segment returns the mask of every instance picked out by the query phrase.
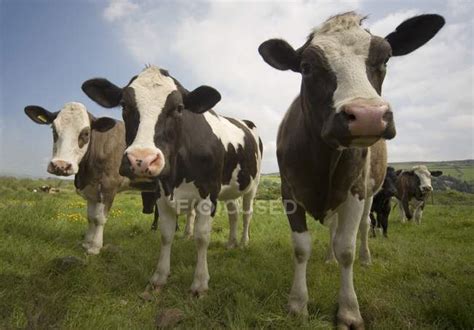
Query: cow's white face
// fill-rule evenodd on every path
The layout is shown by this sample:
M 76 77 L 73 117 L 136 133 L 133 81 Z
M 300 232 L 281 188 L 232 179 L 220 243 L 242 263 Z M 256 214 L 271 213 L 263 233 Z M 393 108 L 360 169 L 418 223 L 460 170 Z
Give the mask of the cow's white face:
M 76 174 L 79 168 L 79 164 L 86 152 L 90 141 L 90 135 L 91 129 L 90 120 L 86 109 L 83 104 L 75 102 L 65 104 L 59 112 L 52 124 L 53 134 L 53 153 L 51 161 L 48 167 L 48 172 L 61 175 L 69 175 Z
M 150 66 L 141 72 L 133 82 L 129 86 L 130 91 L 124 93 L 129 96 L 129 102 L 132 107 L 135 107 L 138 114 L 139 121 L 134 124 L 139 126 L 136 129 L 136 134 L 133 138 L 133 140 L 126 150 L 125 153 L 134 159 L 130 160 L 140 159 L 144 163 L 150 164 L 147 169 L 154 175 L 158 175 L 165 166 L 165 158 L 162 151 L 156 145 L 154 139 L 159 119 L 164 110 L 168 97 L 173 91 L 177 91 L 177 86 L 172 78 L 163 74 L 159 68 L 155 66 Z M 126 109 L 126 102 L 124 102 L 124 109 Z M 127 124 L 127 118 L 123 117 Z M 123 99 L 127 101 L 127 96 Z M 147 157 L 152 159 L 142 159 Z
M 420 186 L 419 187 L 422 193 L 423 192 L 429 192 L 433 190 L 431 180 L 431 174 L 427 167 L 423 165 L 418 165 L 413 167 L 413 170 L 415 174 L 419 178 L 420 182 Z
M 369 100 L 375 104 L 385 104 L 384 100 L 380 96 L 369 81 L 367 71 L 367 63 L 369 56 L 371 41 L 373 36 L 363 28 L 361 27 L 360 22 L 363 18 L 355 14 L 335 17 L 314 30 L 312 36 L 311 44 L 322 49 L 330 67 L 336 76 L 337 82 L 337 87 L 333 95 L 333 106 L 336 112 L 340 112 L 343 106 L 351 103 L 358 99 Z M 380 68 L 385 71 L 384 65 Z

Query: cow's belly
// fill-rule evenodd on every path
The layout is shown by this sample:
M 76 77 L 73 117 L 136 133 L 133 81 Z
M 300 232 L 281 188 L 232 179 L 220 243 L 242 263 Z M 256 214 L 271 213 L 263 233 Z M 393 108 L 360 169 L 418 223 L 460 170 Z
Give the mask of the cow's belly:
M 218 198 L 220 200 L 226 201 L 227 200 L 233 200 L 238 198 L 250 191 L 257 184 L 256 179 L 251 177 L 248 185 L 241 190 L 240 189 L 240 185 L 238 181 L 238 176 L 241 169 L 239 164 L 233 171 L 231 179 L 229 183 L 225 185 L 223 184 L 219 193 Z

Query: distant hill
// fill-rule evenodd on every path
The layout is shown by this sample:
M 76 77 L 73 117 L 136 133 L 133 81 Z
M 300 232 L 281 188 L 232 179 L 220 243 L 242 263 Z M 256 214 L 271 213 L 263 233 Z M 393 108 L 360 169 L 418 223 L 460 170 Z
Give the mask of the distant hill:
M 389 165 L 394 167 L 396 169 L 409 169 L 415 165 L 423 165 L 427 166 L 431 170 L 439 170 L 443 171 L 443 175 L 453 177 L 459 180 L 466 181 L 474 185 L 474 159 L 469 159 L 467 160 L 446 161 L 426 162 L 421 161 L 417 162 L 404 162 L 390 163 Z

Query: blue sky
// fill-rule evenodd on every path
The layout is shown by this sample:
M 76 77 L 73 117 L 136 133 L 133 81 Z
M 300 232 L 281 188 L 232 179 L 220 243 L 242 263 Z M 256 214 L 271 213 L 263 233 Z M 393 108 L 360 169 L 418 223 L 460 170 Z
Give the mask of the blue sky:
M 221 92 L 223 99 L 215 109 L 222 114 L 254 120 L 260 129 L 265 144 L 264 172 L 276 171 L 275 148 L 276 129 L 286 109 L 298 92 L 300 79 L 295 73 L 275 71 L 263 62 L 256 51 L 259 44 L 270 37 L 283 37 L 296 47 L 301 45 L 309 31 L 331 15 L 354 9 L 370 16 L 366 23 L 373 33 L 384 36 L 406 18 L 420 13 L 435 12 L 445 16 L 448 23 L 438 36 L 423 48 L 408 56 L 391 60 L 384 88 L 384 95 L 393 105 L 398 132 L 396 139 L 389 143 L 389 161 L 425 160 L 444 160 L 473 158 L 473 71 L 473 4 L 467 0 L 431 1 L 367 1 L 213 2 L 194 3 L 123 0 L 101 1 L 24 1 L 2 0 L 0 4 L 0 174 L 28 176 L 47 176 L 46 167 L 52 148 L 52 137 L 49 127 L 36 125 L 24 115 L 23 108 L 32 103 L 55 111 L 68 101 L 83 102 L 93 115 L 120 118 L 120 111 L 102 109 L 89 100 L 80 90 L 82 81 L 101 75 L 122 86 L 148 63 L 166 68 L 186 86 L 191 89 L 203 84 L 211 85 Z

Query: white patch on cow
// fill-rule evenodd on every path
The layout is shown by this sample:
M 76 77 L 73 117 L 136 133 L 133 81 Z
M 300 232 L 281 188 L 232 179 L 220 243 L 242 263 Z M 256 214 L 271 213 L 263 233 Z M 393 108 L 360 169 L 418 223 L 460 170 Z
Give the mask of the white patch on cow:
M 412 168 L 412 169 L 419 179 L 420 181 L 420 187 L 419 185 L 421 192 L 425 188 L 432 190 L 431 179 L 431 174 L 427 167 L 424 165 L 417 165 Z
M 210 126 L 214 134 L 219 138 L 225 149 L 227 152 L 229 144 L 230 144 L 237 150 L 239 146 L 244 147 L 244 140 L 245 134 L 243 130 L 235 125 L 224 117 L 205 112 L 204 117 Z M 246 126 L 244 122 L 240 122 L 245 126 Z
M 89 143 L 87 143 L 80 149 L 78 139 L 80 133 L 84 128 L 89 127 L 90 129 L 90 120 L 86 108 L 83 104 L 75 102 L 71 102 L 64 105 L 56 118 L 53 122 L 54 127 L 58 135 L 58 139 L 53 145 L 53 153 L 51 161 L 62 161 L 69 162 L 72 166 L 73 172 L 75 175 L 78 171 L 80 162 L 86 153 Z
M 360 200 L 358 195 L 353 195 L 349 192 L 346 200 L 337 208 L 338 218 L 338 224 L 334 240 L 334 250 L 336 258 L 341 268 L 341 282 L 339 294 L 339 304 L 338 317 L 339 321 L 357 320 L 353 323 L 362 323 L 362 319 L 360 313 L 356 294 L 354 289 L 353 276 L 353 263 L 355 255 L 355 250 L 357 233 L 363 213 L 365 204 L 365 200 Z
M 369 82 L 366 71 L 366 61 L 369 54 L 371 35 L 360 26 L 361 16 L 353 13 L 349 13 L 341 16 L 337 16 L 327 21 L 313 31 L 313 36 L 311 43 L 323 50 L 329 64 L 336 76 L 337 80 L 337 87 L 334 93 L 333 98 L 334 105 L 336 112 L 340 112 L 342 106 L 349 103 L 355 99 L 359 98 L 383 101 Z
M 311 254 L 311 247 L 312 247 L 310 231 L 306 231 L 301 233 L 296 232 L 292 232 L 292 239 L 294 252 L 295 268 L 293 282 L 289 297 L 289 305 L 288 305 L 290 312 L 297 314 L 307 314 L 307 307 L 308 295 L 306 275 L 307 264 Z
M 232 171 L 232 176 L 230 182 L 226 185 L 222 185 L 218 196 L 219 200 L 233 200 L 239 197 L 243 194 L 250 188 L 251 184 L 250 183 L 248 188 L 244 191 L 239 191 L 238 175 L 241 169 L 241 168 L 240 164 L 237 164 L 237 165 L 233 172 Z
M 184 179 L 183 182 L 176 187 L 171 195 L 165 197 L 165 199 L 169 207 L 170 207 L 178 214 L 187 214 L 196 202 L 201 199 L 198 189 L 193 181 L 187 183 Z M 164 197 L 164 191 L 161 187 L 161 193 Z
M 177 90 L 177 86 L 172 78 L 162 74 L 157 66 L 150 66 L 142 71 L 130 86 L 134 90 L 137 109 L 140 116 L 140 120 L 136 136 L 133 142 L 126 150 L 126 152 L 136 149 L 148 149 L 157 150 L 154 142 L 155 126 L 160 115 L 165 105 L 168 95 Z

